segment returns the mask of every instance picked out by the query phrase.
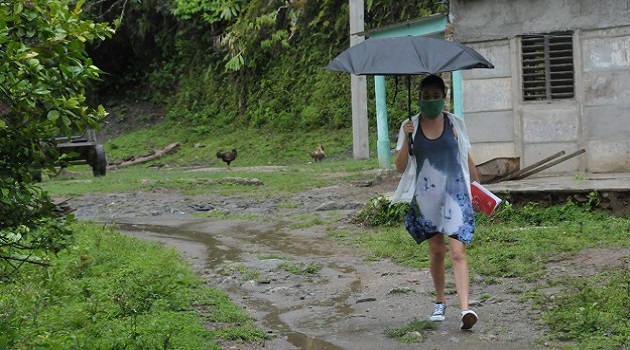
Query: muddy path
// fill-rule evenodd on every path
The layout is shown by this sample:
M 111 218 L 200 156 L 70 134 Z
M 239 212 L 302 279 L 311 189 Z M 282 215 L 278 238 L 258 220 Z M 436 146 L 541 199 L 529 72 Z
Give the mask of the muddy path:
M 329 237 L 331 230 L 347 228 L 356 235 L 362 231 L 345 218 L 350 217 L 371 198 L 393 191 L 398 179 L 386 179 L 369 184 L 343 183 L 294 195 L 289 201 L 300 204 L 288 208 L 279 205 L 279 198 L 254 199 L 220 198 L 194 198 L 164 193 L 116 193 L 75 197 L 71 202 L 79 219 L 116 224 L 122 232 L 131 236 L 162 242 L 178 249 L 189 258 L 211 286 L 228 292 L 233 300 L 244 307 L 274 339 L 258 344 L 230 344 L 229 349 L 333 349 L 470 349 L 532 349 L 537 347 L 534 342 L 543 335 L 544 329 L 535 312 L 528 304 L 518 301 L 521 293 L 531 287 L 516 279 L 498 280 L 492 285 L 483 284 L 478 276 L 472 276 L 471 305 L 481 317 L 473 331 L 459 331 L 457 298 L 451 272 L 447 270 L 447 320 L 434 330 L 408 336 L 419 338 L 413 343 L 403 343 L 389 338 L 383 333 L 388 329 L 402 327 L 414 319 L 425 320 L 432 307 L 432 284 L 428 271 L 401 267 L 387 260 L 367 261 L 368 253 Z M 220 219 L 200 218 L 194 214 L 208 210 L 222 210 L 227 214 Z M 313 274 L 290 272 L 282 266 L 306 267 L 316 265 L 322 267 Z M 321 219 L 321 224 L 300 225 L 300 216 L 306 213 Z

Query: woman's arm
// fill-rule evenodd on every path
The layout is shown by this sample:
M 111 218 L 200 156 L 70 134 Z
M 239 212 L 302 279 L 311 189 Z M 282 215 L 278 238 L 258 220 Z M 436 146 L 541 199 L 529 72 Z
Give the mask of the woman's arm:
M 399 151 L 395 160 L 395 166 L 398 173 L 401 174 L 404 172 L 407 166 L 409 159 L 408 145 L 407 144 L 408 142 L 406 136 L 403 142 L 401 150 Z
M 414 133 L 414 127 L 412 122 L 409 120 L 401 127 L 403 128 L 405 137 L 403 138 L 402 145 L 399 151 L 395 160 L 395 166 L 398 173 L 403 174 L 407 166 L 409 160 L 408 141 L 408 135 Z

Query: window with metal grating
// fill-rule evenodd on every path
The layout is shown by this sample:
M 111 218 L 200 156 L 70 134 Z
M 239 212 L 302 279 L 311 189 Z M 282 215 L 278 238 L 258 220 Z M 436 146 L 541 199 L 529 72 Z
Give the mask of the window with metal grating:
M 571 98 L 574 96 L 574 73 L 572 32 L 563 32 L 538 35 L 526 35 L 521 37 L 522 57 L 522 66 L 523 96 L 524 100 L 545 100 Z

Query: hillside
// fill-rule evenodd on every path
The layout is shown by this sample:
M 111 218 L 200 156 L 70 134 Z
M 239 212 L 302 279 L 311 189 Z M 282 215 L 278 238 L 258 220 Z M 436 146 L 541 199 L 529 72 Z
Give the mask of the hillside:
M 294 131 L 326 133 L 331 130 L 346 129 L 351 126 L 350 77 L 342 73 L 328 72 L 324 68 L 329 61 L 349 45 L 348 0 L 310 1 L 249 1 L 237 0 L 229 2 L 206 0 L 194 2 L 175 0 L 166 3 L 153 0 L 140 2 L 119 2 L 89 6 L 86 12 L 89 16 L 118 24 L 114 36 L 93 46 L 89 52 L 95 64 L 104 71 L 103 81 L 93 86 L 91 103 L 106 105 L 109 115 L 105 129 L 111 128 L 110 134 L 122 134 L 138 126 L 154 124 L 159 121 L 170 121 L 174 127 L 200 134 L 214 134 L 228 126 L 272 132 Z M 383 2 L 376 6 L 366 0 L 366 28 L 372 28 L 447 10 L 442 1 Z M 406 114 L 406 92 L 395 78 L 387 80 L 394 96 L 388 103 L 391 127 L 397 127 Z M 133 114 L 135 101 L 150 102 L 160 107 L 143 114 L 143 122 L 134 124 L 128 117 Z M 368 119 L 374 124 L 373 102 L 369 101 Z M 111 101 L 134 101 L 121 113 L 121 104 Z

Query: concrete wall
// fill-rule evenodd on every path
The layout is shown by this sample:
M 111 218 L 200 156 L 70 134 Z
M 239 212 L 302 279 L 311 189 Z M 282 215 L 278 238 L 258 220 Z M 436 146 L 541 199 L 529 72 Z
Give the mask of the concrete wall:
M 626 172 L 630 170 L 630 26 L 602 30 L 584 31 L 581 36 L 582 62 L 584 140 L 587 151 L 587 171 L 594 172 Z
M 495 69 L 479 69 L 467 70 L 463 72 L 464 90 L 464 114 L 471 139 L 474 145 L 473 150 L 473 158 L 478 163 L 482 163 L 488 160 L 499 157 L 514 156 L 517 146 L 517 141 L 513 111 L 515 106 L 512 91 L 513 83 L 509 40 L 483 43 L 474 46 L 482 55 L 495 65 Z
M 452 19 L 455 26 L 455 40 L 467 42 L 495 65 L 493 70 L 477 69 L 464 71 L 464 112 L 473 145 L 473 156 L 478 164 L 497 157 L 521 157 L 521 168 L 530 165 L 562 150 L 569 154 L 583 148 L 587 152 L 550 168 L 542 174 L 588 172 L 630 172 L 630 49 L 630 0 L 605 1 L 525 0 L 486 1 L 482 0 L 451 1 Z M 521 81 L 520 35 L 574 30 L 575 98 L 549 101 L 523 101 Z
M 511 37 L 524 34 L 571 30 L 587 30 L 630 25 L 630 0 L 451 0 L 450 5 L 450 12 L 451 22 L 455 24 L 455 40 L 465 42 Z

